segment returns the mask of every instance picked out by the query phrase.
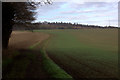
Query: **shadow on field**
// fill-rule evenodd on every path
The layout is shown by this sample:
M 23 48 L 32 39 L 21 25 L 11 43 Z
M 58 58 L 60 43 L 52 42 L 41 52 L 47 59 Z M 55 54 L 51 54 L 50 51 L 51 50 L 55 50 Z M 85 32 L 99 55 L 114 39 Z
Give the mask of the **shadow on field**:
M 41 51 L 33 50 L 28 50 L 22 49 L 20 50 L 15 51 L 17 52 L 12 53 L 8 51 L 6 51 L 7 53 L 4 52 L 3 54 L 9 54 L 12 56 L 4 55 L 3 56 L 3 72 L 2 76 L 3 74 L 3 79 L 10 78 L 8 79 L 13 78 L 34 78 L 45 79 L 50 78 L 49 76 L 43 68 L 42 62 L 42 58 L 40 52 Z

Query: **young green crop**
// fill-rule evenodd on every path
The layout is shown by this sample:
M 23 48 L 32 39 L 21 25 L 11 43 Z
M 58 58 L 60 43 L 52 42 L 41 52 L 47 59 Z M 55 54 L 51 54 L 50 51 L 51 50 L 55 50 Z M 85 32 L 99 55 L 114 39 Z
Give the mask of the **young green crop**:
M 66 71 L 72 75 L 73 77 L 77 77 L 90 78 L 88 77 L 97 78 L 103 78 L 108 77 L 106 78 L 113 77 L 111 78 L 117 77 L 118 68 L 118 56 L 117 47 L 118 49 L 117 42 L 117 29 L 81 29 L 79 30 L 40 30 L 40 32 L 43 32 L 48 33 L 53 35 L 53 36 L 50 40 L 48 45 L 47 46 L 46 50 L 51 58 Z M 78 74 L 75 74 L 76 73 Z

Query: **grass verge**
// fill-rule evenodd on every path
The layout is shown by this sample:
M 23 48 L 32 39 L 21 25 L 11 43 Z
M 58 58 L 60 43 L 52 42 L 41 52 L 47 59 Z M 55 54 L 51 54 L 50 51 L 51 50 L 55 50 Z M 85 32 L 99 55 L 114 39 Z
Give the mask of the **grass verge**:
M 40 50 L 40 51 L 42 55 L 43 64 L 44 68 L 48 73 L 49 74 L 50 74 L 52 78 L 73 78 L 68 74 L 56 64 L 48 57 L 46 53 L 44 48 L 43 48 L 41 49 Z
M 48 74 L 50 74 L 51 78 L 70 78 L 68 79 L 73 80 L 72 76 L 71 76 L 62 69 L 55 63 L 54 64 L 54 60 L 53 62 L 48 56 L 45 50 L 45 47 L 49 40 L 49 39 L 45 40 L 41 45 L 40 52 L 42 56 L 42 59 L 43 67 Z M 29 47 L 31 49 L 32 49 L 39 45 L 39 42 L 34 45 Z

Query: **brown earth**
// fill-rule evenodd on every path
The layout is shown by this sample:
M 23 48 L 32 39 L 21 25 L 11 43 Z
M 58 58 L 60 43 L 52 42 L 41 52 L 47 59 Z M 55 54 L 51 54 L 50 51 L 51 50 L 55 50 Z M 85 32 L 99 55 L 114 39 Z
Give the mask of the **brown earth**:
M 39 42 L 40 44 L 49 37 L 49 35 L 44 33 L 39 32 L 35 32 L 23 31 L 24 32 L 18 31 L 13 31 L 11 35 L 11 37 L 9 41 L 9 46 L 8 50 L 3 50 L 3 61 L 7 61 L 7 59 L 11 59 L 13 61 L 8 64 L 8 65 L 3 68 L 3 78 L 32 78 L 42 79 L 46 78 L 44 79 L 51 77 L 47 73 L 43 68 L 42 61 L 41 57 L 40 50 L 39 48 L 33 49 L 29 49 L 29 47 Z M 23 65 L 27 64 L 28 64 L 27 67 L 23 66 Z M 16 50 L 19 54 L 16 55 Z M 28 62 L 25 62 L 26 61 Z M 21 76 L 22 74 L 22 77 Z
M 17 31 L 13 31 L 11 35 L 11 37 L 9 41 L 9 48 L 20 49 L 26 49 L 38 42 L 40 42 L 41 44 L 41 42 L 49 37 L 49 35 L 44 33 L 37 32 L 33 32 L 23 31 L 25 32 Z

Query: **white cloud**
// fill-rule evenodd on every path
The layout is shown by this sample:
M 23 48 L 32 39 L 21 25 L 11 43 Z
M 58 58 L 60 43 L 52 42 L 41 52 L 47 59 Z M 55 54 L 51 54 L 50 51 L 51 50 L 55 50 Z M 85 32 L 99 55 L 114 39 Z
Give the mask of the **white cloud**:
M 54 2 L 64 2 L 77 3 L 81 3 L 79 4 L 86 2 L 119 2 L 119 0 L 51 0 Z
M 108 25 L 108 20 L 110 20 L 111 24 L 112 25 L 117 26 L 118 10 L 117 12 L 118 7 L 117 9 L 117 4 L 115 1 L 114 3 L 110 2 L 87 2 L 82 4 L 78 3 L 62 2 L 55 2 L 53 5 L 45 6 L 39 8 L 38 13 L 38 20 L 43 21 L 57 21 L 70 22 L 72 23 L 77 22 L 82 24 L 86 23 L 84 24 L 89 24 L 93 25 L 91 24 L 100 25 Z M 44 15 L 39 15 L 42 14 Z

